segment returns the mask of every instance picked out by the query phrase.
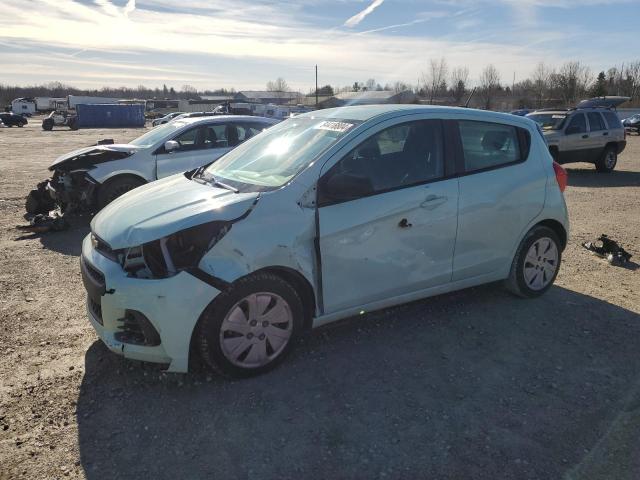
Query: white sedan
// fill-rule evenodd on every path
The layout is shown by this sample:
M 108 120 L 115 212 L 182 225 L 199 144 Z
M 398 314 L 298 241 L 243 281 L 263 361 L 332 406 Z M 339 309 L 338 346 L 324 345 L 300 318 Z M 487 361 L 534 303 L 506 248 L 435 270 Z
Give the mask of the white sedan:
M 100 209 L 124 193 L 146 183 L 178 173 L 189 171 L 211 163 L 241 143 L 273 125 L 278 120 L 251 116 L 216 116 L 215 117 L 189 118 L 176 120 L 157 127 L 127 144 L 112 144 L 92 146 L 70 152 L 56 159 L 48 169 L 53 172 L 52 178 L 39 184 L 29 195 L 26 206 L 28 213 L 46 213 L 57 204 L 65 211 L 69 209 L 92 210 Z

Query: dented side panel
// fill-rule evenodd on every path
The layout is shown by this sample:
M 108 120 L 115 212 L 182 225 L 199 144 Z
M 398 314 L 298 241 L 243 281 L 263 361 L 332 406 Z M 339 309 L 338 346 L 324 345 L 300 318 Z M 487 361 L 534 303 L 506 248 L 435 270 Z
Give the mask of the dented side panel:
M 286 197 L 292 201 L 284 201 L 278 191 L 262 194 L 247 219 L 235 222 L 229 232 L 202 258 L 199 267 L 211 275 L 231 283 L 239 278 L 261 269 L 283 267 L 291 269 L 303 275 L 313 288 L 317 298 L 316 277 L 316 257 L 314 247 L 315 232 L 315 209 L 301 207 L 293 199 L 301 197 L 304 193 L 302 185 L 290 184 Z

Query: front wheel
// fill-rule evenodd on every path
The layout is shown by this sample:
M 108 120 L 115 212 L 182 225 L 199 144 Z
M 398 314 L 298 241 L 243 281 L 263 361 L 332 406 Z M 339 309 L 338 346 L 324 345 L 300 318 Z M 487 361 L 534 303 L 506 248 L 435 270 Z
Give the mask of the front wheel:
M 602 155 L 596 162 L 596 171 L 604 173 L 609 173 L 613 171 L 617 163 L 617 149 L 613 146 L 608 146 L 604 151 Z
M 121 176 L 110 179 L 99 188 L 98 195 L 98 206 L 101 210 L 103 208 L 117 198 L 127 192 L 144 184 L 144 183 L 141 179 L 131 176 Z
M 239 280 L 215 299 L 204 312 L 198 327 L 196 338 L 200 354 L 205 363 L 216 372 L 228 377 L 249 377 L 267 372 L 279 364 L 293 348 L 302 330 L 304 310 L 299 294 L 290 284 L 274 274 L 264 272 L 251 275 Z
M 561 250 L 559 238 L 553 230 L 544 226 L 536 226 L 530 230 L 522 241 L 513 260 L 509 276 L 506 282 L 507 289 L 518 296 L 531 298 L 540 296 L 548 290 L 554 282 L 559 270 L 561 261 Z

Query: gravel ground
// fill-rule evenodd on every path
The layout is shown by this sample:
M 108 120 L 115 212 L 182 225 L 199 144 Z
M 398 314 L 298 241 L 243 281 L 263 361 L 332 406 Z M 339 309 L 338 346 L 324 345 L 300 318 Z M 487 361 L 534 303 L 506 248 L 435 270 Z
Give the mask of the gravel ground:
M 566 195 L 573 231 L 556 284 L 542 299 L 516 300 L 495 284 L 467 290 L 367 315 L 314 331 L 279 370 L 246 381 L 224 381 L 209 374 L 167 375 L 152 365 L 124 360 L 103 348 L 85 317 L 83 289 L 79 272 L 80 241 L 88 231 L 88 218 L 76 218 L 70 231 L 45 235 L 22 235 L 14 227 L 23 222 L 23 199 L 29 189 L 47 176 L 46 166 L 58 155 L 105 137 L 124 142 L 141 134 L 140 130 L 92 130 L 43 132 L 35 118 L 27 128 L 0 129 L 0 478 L 165 478 L 282 479 L 286 478 L 591 479 L 640 479 L 640 271 L 610 266 L 578 245 L 606 232 L 640 259 L 640 137 L 630 137 L 615 174 L 597 174 L 591 165 L 571 165 Z

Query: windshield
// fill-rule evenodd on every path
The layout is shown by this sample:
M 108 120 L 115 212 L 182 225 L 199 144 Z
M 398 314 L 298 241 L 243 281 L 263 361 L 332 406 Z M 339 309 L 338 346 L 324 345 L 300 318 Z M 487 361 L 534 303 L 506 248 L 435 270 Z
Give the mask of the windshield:
M 554 130 L 563 128 L 562 127 L 567 115 L 564 113 L 535 113 L 527 115 L 527 117 L 533 120 L 540 125 L 542 129 L 547 130 L 553 129 Z
M 169 122 L 157 127 L 141 136 L 128 143 L 139 147 L 146 148 L 151 147 L 185 125 L 185 123 L 175 121 L 173 122 Z
M 345 135 L 359 122 L 348 120 L 333 120 L 294 117 L 272 127 L 226 154 L 206 169 L 205 175 L 211 175 L 217 180 L 260 186 L 260 190 L 277 188 L 285 184 L 308 165 L 319 155 Z

